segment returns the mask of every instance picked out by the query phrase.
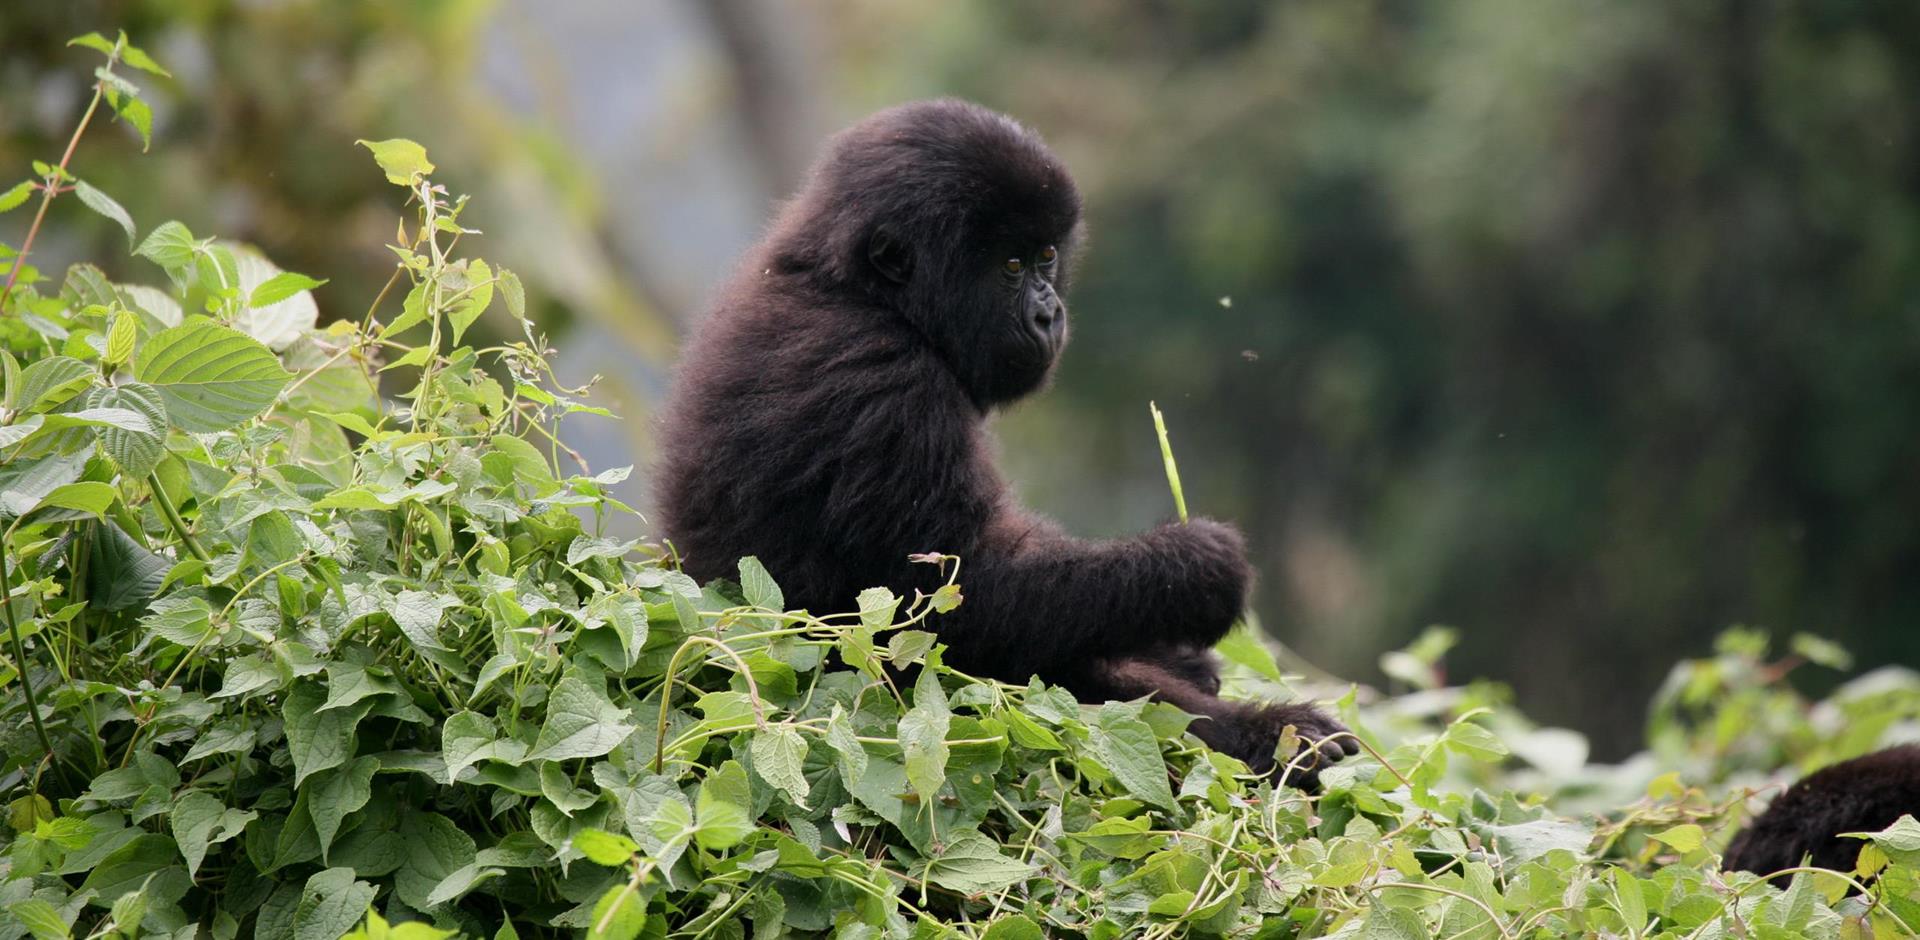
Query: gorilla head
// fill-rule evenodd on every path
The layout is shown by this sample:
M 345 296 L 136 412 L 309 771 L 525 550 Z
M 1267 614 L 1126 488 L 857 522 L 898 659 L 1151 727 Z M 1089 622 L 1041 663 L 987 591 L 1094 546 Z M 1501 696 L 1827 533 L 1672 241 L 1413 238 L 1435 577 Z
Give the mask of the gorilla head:
M 978 405 L 991 406 L 1027 395 L 1043 385 L 1068 336 L 1065 289 L 1080 228 L 1081 198 L 1060 162 L 1037 136 L 1006 116 L 966 102 L 950 99 L 902 105 L 876 114 L 835 138 L 775 236 L 777 262 L 830 272 L 860 294 L 904 317 L 934 343 Z

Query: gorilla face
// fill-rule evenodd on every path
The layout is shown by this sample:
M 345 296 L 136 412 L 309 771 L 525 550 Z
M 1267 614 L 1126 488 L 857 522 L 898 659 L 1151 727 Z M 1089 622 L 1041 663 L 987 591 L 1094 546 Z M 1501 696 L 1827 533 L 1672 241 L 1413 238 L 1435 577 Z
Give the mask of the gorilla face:
M 881 275 L 901 285 L 905 299 L 903 315 L 932 337 L 975 399 L 984 406 L 1003 404 L 1030 394 L 1045 384 L 1067 341 L 1069 330 L 1064 294 L 1070 231 L 1014 238 L 975 237 L 987 247 L 959 251 L 934 245 L 911 247 L 890 227 L 882 226 L 870 243 L 869 260 Z
M 977 406 L 989 409 L 1041 388 L 1067 339 L 1064 295 L 1068 265 L 1080 231 L 1080 196 L 1061 162 L 1035 134 L 1006 117 L 966 102 L 943 100 L 899 106 L 880 113 L 839 135 L 788 213 L 776 224 L 768 268 L 814 276 L 826 292 L 869 299 L 901 316 L 934 345 Z
M 1026 395 L 1044 383 L 1068 338 L 1067 309 L 1059 293 L 1061 254 L 1057 246 L 1050 244 L 1011 253 L 980 279 L 991 284 L 981 290 L 994 296 L 984 317 L 999 326 L 990 336 L 994 380 L 986 397 L 994 401 L 1006 401 Z

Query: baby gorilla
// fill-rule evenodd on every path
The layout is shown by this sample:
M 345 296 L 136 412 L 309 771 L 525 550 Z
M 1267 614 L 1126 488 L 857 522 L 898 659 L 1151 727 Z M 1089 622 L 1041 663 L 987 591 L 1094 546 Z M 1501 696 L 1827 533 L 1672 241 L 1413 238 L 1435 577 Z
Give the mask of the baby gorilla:
M 1251 577 L 1240 534 L 1207 518 L 1167 525 L 1126 540 L 1085 541 L 1018 507 L 993 464 L 986 419 L 995 410 L 1043 387 L 1068 338 L 1065 290 L 1080 232 L 1080 197 L 1060 161 L 1036 135 L 1004 116 L 970 103 L 941 99 L 884 110 L 841 134 L 730 282 L 688 346 L 663 421 L 663 459 L 656 476 L 663 529 L 691 574 L 703 580 L 726 575 L 742 555 L 758 555 L 796 605 L 818 611 L 850 608 L 858 591 L 881 584 L 903 593 L 937 587 L 938 573 L 908 555 L 932 550 L 961 557 L 965 603 L 932 622 L 957 669 L 1019 683 L 1036 674 L 1093 701 L 1151 695 L 1196 715 L 1194 734 L 1259 771 L 1268 771 L 1285 725 L 1316 741 L 1345 729 L 1309 704 L 1265 705 L 1221 700 L 1211 648 L 1241 613 Z M 1290 782 L 1312 786 L 1318 765 L 1354 752 L 1336 739 L 1322 744 Z

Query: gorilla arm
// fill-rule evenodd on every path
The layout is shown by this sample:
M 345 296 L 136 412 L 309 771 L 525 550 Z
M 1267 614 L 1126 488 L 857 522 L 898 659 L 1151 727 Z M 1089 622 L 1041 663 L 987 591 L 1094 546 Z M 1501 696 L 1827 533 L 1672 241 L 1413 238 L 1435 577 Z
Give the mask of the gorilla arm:
M 1085 540 L 1066 536 L 1049 520 L 1010 509 L 990 527 L 971 559 L 963 559 L 961 583 L 968 599 L 941 627 L 958 654 L 1016 682 L 1035 672 L 1049 679 L 1085 670 L 1092 660 L 1109 660 L 1177 646 L 1207 647 L 1218 641 L 1241 613 L 1250 576 L 1233 529 L 1209 520 L 1160 527 L 1135 537 L 1107 540 Z
M 847 433 L 823 449 L 839 453 L 819 530 L 838 555 L 896 589 L 935 585 L 933 571 L 908 563 L 908 554 L 939 551 L 961 557 L 962 606 L 931 623 L 951 648 L 955 665 L 1019 681 L 1036 672 L 1048 677 L 1083 668 L 1090 659 L 1124 656 L 1170 645 L 1211 646 L 1241 613 L 1251 576 L 1238 532 L 1211 519 L 1163 526 L 1128 539 L 1088 540 L 1069 537 L 1053 521 L 1019 510 L 991 462 L 980 415 L 957 391 L 942 395 L 941 383 L 919 378 L 880 383 L 870 361 L 863 395 L 839 397 L 844 410 L 833 424 Z

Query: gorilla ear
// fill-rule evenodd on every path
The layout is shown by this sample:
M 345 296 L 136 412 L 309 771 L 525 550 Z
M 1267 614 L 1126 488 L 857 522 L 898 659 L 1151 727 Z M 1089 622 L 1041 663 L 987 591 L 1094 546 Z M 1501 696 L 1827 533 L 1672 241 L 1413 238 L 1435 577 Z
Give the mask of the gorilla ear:
M 898 284 L 906 283 L 912 272 L 914 258 L 908 244 L 899 239 L 889 227 L 882 225 L 873 232 L 867 246 L 868 260 L 883 277 Z

